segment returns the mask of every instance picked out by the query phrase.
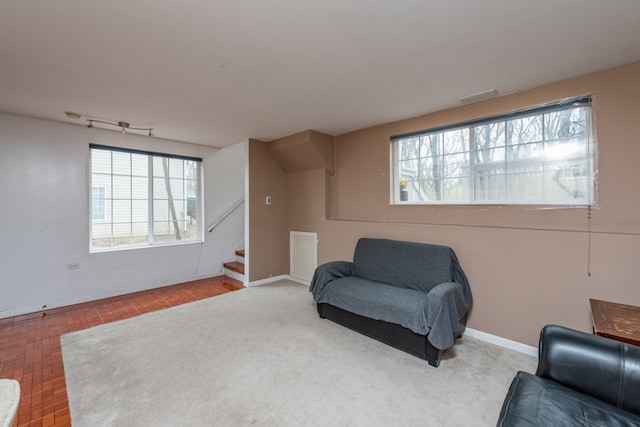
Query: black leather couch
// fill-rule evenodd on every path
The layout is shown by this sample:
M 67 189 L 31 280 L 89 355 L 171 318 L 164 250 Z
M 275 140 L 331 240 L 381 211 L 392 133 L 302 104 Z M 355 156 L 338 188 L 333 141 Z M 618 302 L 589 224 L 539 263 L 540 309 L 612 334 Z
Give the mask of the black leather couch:
M 640 426 L 640 347 L 554 325 L 546 325 L 541 332 L 539 346 L 539 359 L 536 375 L 519 371 L 511 384 L 503 404 L 497 427 L 516 426 Z

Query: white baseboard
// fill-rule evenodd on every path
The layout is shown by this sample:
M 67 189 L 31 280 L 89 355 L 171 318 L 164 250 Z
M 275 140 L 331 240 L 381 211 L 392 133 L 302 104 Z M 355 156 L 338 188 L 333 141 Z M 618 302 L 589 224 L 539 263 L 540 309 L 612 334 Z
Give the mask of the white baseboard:
M 62 307 L 64 303 L 57 305 L 53 304 L 47 305 L 44 309 L 41 305 L 8 310 L 0 312 L 0 319 L 11 317 L 19 316 L 32 313 L 49 310 L 57 308 Z M 78 300 L 78 301 L 85 302 L 85 301 Z M 76 304 L 75 302 L 71 304 Z M 70 303 L 66 305 L 71 305 Z
M 310 281 L 306 281 L 302 279 L 296 278 L 289 276 L 287 276 L 288 279 L 295 282 L 303 285 L 310 286 Z
M 538 349 L 534 347 L 494 335 L 469 328 L 465 328 L 465 334 L 471 337 L 522 353 L 536 357 L 538 356 Z M 311 284 L 309 282 L 286 275 L 278 276 L 251 282 L 245 285 L 248 287 L 263 285 L 286 279 L 308 286 Z
M 249 282 L 244 286 L 250 287 L 263 285 L 285 279 L 289 279 L 291 278 L 287 275 L 278 275 L 280 276 L 271 277 L 264 279 L 259 280 L 250 282 Z
M 239 273 L 226 268 L 223 269 L 224 275 L 235 280 L 239 281 L 243 283 L 246 288 L 247 284 L 247 283 L 245 279 L 245 276 Z
M 0 311 L 0 319 L 41 312 L 83 303 L 92 302 L 104 299 L 116 297 L 124 295 L 172 286 L 190 281 L 222 276 L 222 272 L 211 275 L 204 275 L 185 280 L 181 280 L 174 283 L 164 283 L 156 284 L 147 287 L 109 292 L 103 292 L 89 295 L 85 295 L 78 297 L 66 298 L 56 303 L 48 303 L 46 306 L 40 305 L 18 308 L 4 311 Z
M 538 349 L 534 347 L 504 338 L 469 328 L 465 328 L 465 335 L 487 342 L 494 344 L 513 350 L 529 355 L 536 357 L 538 356 Z
M 285 279 L 290 280 L 303 285 L 310 286 L 310 282 L 301 279 L 295 278 L 285 274 L 256 281 L 250 282 L 246 285 L 248 287 L 264 285 Z

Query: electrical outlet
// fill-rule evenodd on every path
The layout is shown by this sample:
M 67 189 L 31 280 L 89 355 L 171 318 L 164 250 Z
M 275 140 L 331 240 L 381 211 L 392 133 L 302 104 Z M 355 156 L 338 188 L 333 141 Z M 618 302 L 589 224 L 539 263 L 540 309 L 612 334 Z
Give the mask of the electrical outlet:
M 78 262 L 71 262 L 66 264 L 68 270 L 80 269 L 80 263 Z

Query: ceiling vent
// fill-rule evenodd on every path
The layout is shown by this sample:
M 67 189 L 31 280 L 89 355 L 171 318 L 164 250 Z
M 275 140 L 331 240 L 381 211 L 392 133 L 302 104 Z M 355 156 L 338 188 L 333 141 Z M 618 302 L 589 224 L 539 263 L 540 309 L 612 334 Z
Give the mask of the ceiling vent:
M 465 97 L 458 99 L 463 104 L 470 104 L 489 99 L 494 98 L 498 96 L 498 91 L 495 89 L 485 91 Z

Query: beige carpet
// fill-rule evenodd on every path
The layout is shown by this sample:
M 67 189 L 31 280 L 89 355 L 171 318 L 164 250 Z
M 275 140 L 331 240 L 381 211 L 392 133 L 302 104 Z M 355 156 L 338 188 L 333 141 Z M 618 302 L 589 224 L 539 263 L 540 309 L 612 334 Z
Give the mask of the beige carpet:
M 287 280 L 239 291 L 62 336 L 62 348 L 73 427 L 94 426 L 409 426 L 491 426 L 495 424 L 508 385 L 517 370 L 534 371 L 536 362 L 535 358 L 467 337 L 459 340 L 453 349 L 446 352 L 439 368 L 429 367 L 427 362 L 318 317 L 313 301 L 307 287 Z

